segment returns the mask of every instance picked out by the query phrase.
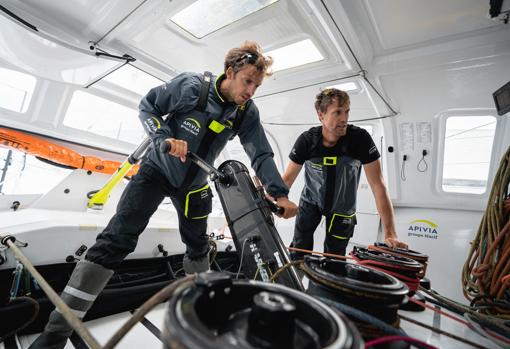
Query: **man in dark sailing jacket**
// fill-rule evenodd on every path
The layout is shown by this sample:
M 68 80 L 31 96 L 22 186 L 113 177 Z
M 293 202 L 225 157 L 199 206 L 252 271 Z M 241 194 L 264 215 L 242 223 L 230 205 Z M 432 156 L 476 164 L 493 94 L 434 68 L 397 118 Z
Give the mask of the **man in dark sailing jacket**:
M 209 270 L 207 227 L 207 217 L 212 208 L 211 195 L 205 172 L 185 158 L 188 150 L 198 154 L 211 165 L 228 142 L 237 134 L 251 161 L 251 165 L 271 196 L 276 199 L 278 205 L 284 208 L 283 218 L 290 218 L 296 214 L 298 207 L 287 198 L 288 188 L 281 178 L 273 159 L 273 153 L 260 122 L 258 109 L 251 99 L 257 89 L 262 83 L 265 76 L 270 75 L 271 58 L 263 56 L 259 45 L 253 42 L 246 42 L 239 48 L 230 49 L 225 58 L 224 73 L 215 77 L 208 74 L 183 73 L 164 85 L 152 89 L 142 100 L 139 107 L 139 116 L 153 143 L 140 169 L 127 186 L 121 198 L 116 212 L 103 232 L 98 235 L 96 242 L 88 251 L 85 259 L 79 262 L 61 296 L 65 302 L 79 318 L 83 318 L 113 273 L 113 269 L 136 247 L 139 235 L 143 232 L 153 214 L 166 196 L 170 197 L 177 211 L 181 237 L 186 246 L 183 269 L 188 274 Z M 58 310 L 54 310 L 43 332 L 29 348 L 63 348 L 72 330 Z M 166 142 L 171 146 L 168 153 L 160 153 L 161 142 Z
M 350 101 L 348 94 L 337 89 L 326 89 L 316 96 L 315 107 L 322 126 L 311 128 L 300 135 L 289 155 L 290 161 L 282 177 L 290 189 L 304 164 L 305 168 L 305 185 L 302 191 L 296 220 L 292 247 L 303 249 L 312 250 L 314 242 L 313 235 L 323 216 L 326 216 L 326 235 L 324 243 L 324 252 L 344 255 L 350 238 L 353 234 L 356 221 L 356 197 L 362 167 L 363 167 L 369 184 L 374 194 L 378 211 L 382 221 L 386 243 L 391 247 L 408 247 L 405 243 L 399 241 L 395 230 L 393 210 L 381 171 L 380 155 L 369 133 L 364 129 L 348 124 Z M 291 252 L 292 259 L 301 259 L 304 253 Z

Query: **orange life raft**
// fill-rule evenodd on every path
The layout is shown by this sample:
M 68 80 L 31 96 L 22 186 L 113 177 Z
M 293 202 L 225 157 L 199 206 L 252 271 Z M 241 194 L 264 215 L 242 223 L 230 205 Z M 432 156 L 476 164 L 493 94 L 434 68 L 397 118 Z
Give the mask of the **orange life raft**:
M 54 163 L 78 169 L 91 170 L 89 171 L 111 174 L 115 173 L 121 164 L 120 162 L 105 160 L 92 156 L 83 156 L 75 151 L 59 145 L 54 144 L 39 137 L 10 129 L 0 127 L 0 146 L 6 148 L 21 151 L 30 155 L 42 158 Z M 140 166 L 136 165 L 125 175 L 129 177 L 135 174 Z

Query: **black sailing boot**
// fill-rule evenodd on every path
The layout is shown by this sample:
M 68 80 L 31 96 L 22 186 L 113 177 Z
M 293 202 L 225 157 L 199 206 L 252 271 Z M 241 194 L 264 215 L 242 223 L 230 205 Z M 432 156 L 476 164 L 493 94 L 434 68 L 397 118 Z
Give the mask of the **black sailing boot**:
M 90 308 L 97 297 L 103 289 L 112 275 L 114 271 L 95 263 L 85 260 L 78 262 L 74 270 L 68 283 L 62 293 L 61 298 L 71 309 L 78 318 L 82 319 Z M 28 349 L 61 349 L 65 347 L 67 340 L 71 335 L 73 330 L 57 308 L 50 315 L 48 322 L 43 332 L 31 345 Z
M 183 268 L 186 275 L 194 275 L 192 274 L 208 271 L 210 270 L 210 266 L 209 251 L 202 257 L 201 257 L 194 259 L 189 258 L 187 254 L 184 255 L 183 260 Z

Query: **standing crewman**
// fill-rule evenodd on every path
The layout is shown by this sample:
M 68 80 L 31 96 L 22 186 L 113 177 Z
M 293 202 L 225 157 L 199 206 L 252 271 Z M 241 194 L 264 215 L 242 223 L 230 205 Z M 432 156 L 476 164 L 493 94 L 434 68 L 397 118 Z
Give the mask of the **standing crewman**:
M 253 42 L 245 42 L 241 47 L 232 49 L 225 56 L 224 73 L 216 77 L 210 74 L 182 73 L 166 84 L 152 89 L 142 100 L 139 107 L 139 116 L 153 143 L 138 172 L 129 183 L 122 195 L 116 212 L 103 232 L 98 235 L 95 243 L 88 251 L 84 260 L 79 262 L 61 296 L 79 318 L 83 318 L 113 273 L 113 269 L 136 247 L 139 235 L 143 232 L 153 214 L 166 196 L 170 197 L 177 211 L 181 238 L 187 247 L 183 262 L 184 271 L 188 274 L 209 270 L 209 260 L 207 230 L 207 217 L 212 208 L 212 194 L 207 181 L 207 174 L 185 157 L 190 150 L 212 165 L 228 141 L 238 135 L 256 173 L 270 194 L 284 210 L 282 218 L 290 218 L 296 214 L 297 206 L 287 199 L 288 190 L 279 173 L 273 159 L 273 153 L 260 122 L 258 109 L 251 99 L 265 77 L 271 74 L 272 58 L 263 56 L 260 46 Z M 53 310 L 44 331 L 29 348 L 63 348 L 72 330 L 58 310 Z M 169 153 L 161 153 L 159 149 L 163 141 L 170 145 Z
M 368 132 L 361 128 L 348 124 L 350 100 L 346 92 L 332 88 L 324 90 L 316 96 L 315 107 L 321 126 L 311 128 L 300 135 L 289 155 L 290 160 L 283 177 L 286 184 L 291 188 L 304 163 L 305 169 L 305 183 L 301 196 L 296 220 L 292 247 L 309 250 L 313 249 L 314 242 L 313 235 L 323 216 L 326 216 L 326 235 L 324 243 L 324 252 L 345 255 L 347 245 L 356 225 L 356 197 L 362 166 L 375 198 L 378 211 L 382 221 L 385 237 L 385 243 L 392 247 L 408 247 L 405 243 L 398 241 L 394 223 L 393 208 L 384 182 L 377 148 Z M 294 259 L 301 259 L 304 253 L 292 252 L 290 256 Z

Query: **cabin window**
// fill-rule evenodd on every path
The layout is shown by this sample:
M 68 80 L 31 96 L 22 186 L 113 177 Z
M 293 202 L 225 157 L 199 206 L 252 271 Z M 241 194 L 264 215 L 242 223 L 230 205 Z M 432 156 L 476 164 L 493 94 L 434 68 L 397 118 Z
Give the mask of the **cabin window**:
M 19 151 L 0 148 L 0 195 L 25 194 L 44 194 L 53 188 L 67 176 L 72 170 L 59 167 L 45 163 L 32 156 Z
M 107 81 L 116 85 L 122 88 L 124 88 L 143 96 L 147 94 L 151 88 L 161 85 L 164 81 L 158 79 L 133 66 L 126 64 L 105 77 L 103 80 Z
M 138 118 L 138 111 L 115 102 L 92 94 L 80 91 L 76 91 L 73 95 L 68 109 L 65 116 L 63 123 L 66 126 L 99 135 L 134 144 L 139 144 L 145 135 L 141 124 Z
M 279 0 L 217 0 L 213 1 L 209 0 L 198 0 L 185 8 L 170 18 L 170 20 L 195 37 L 200 39 L 213 32 L 264 8 L 278 1 Z
M 274 50 L 268 51 L 266 54 L 274 59 L 272 70 L 275 72 L 296 67 L 298 66 L 323 60 L 325 59 L 311 39 L 306 39 Z
M 373 137 L 374 135 L 374 126 L 372 125 L 365 124 L 361 124 L 353 123 L 357 126 L 364 129 Z
M 36 78 L 28 74 L 4 68 L 0 68 L 0 108 L 8 109 L 9 110 L 20 113 L 24 113 L 27 111 L 36 83 Z
M 483 194 L 486 190 L 493 143 L 496 127 L 497 119 L 493 116 L 451 116 L 446 121 L 446 126 L 444 144 L 444 151 L 442 183 L 442 190 L 446 192 L 474 194 Z

